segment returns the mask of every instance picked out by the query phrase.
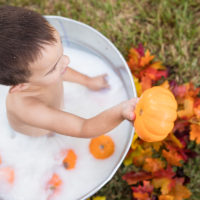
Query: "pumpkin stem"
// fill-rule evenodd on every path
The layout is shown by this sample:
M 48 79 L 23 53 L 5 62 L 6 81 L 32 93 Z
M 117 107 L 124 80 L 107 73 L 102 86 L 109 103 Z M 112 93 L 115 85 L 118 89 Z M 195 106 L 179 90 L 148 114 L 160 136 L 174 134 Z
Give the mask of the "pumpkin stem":
M 143 112 L 142 108 L 141 110 L 140 108 L 139 115 L 141 116 Z
M 69 165 L 67 162 L 63 162 L 64 167 L 67 169 L 68 169 Z
M 103 150 L 104 149 L 104 145 L 100 145 L 99 148 Z

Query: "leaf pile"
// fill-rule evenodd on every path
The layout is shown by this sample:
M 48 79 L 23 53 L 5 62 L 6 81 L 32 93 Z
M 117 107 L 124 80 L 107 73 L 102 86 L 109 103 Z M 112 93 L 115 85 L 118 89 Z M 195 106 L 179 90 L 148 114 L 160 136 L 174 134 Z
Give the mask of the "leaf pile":
M 154 61 L 155 56 L 150 54 L 149 50 L 145 50 L 142 44 L 139 44 L 137 48 L 131 48 L 129 52 L 129 57 L 127 62 L 129 66 L 133 76 L 138 96 L 139 96 L 147 89 L 155 85 L 160 85 L 171 90 L 176 98 L 178 105 L 178 117 L 172 131 L 164 141 L 159 142 L 147 143 L 138 138 L 137 133 L 135 133 L 130 150 L 124 162 L 124 166 L 133 165 L 138 169 L 136 171 L 132 171 L 125 174 L 122 177 L 131 187 L 134 200 L 181 200 L 189 198 L 191 195 L 191 191 L 186 187 L 190 180 L 184 173 L 183 166 L 192 158 L 196 157 L 198 154 L 189 148 L 189 144 L 192 140 L 198 144 L 200 143 L 200 88 L 196 88 L 192 82 L 181 85 L 174 81 L 169 81 L 170 68 L 163 66 L 161 62 L 157 61 Z

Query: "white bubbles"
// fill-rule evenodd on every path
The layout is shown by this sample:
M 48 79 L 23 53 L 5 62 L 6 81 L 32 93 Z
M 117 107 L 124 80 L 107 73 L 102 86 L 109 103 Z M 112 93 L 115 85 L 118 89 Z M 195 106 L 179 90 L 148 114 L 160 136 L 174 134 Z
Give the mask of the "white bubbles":
M 0 86 L 0 155 L 2 159 L 2 166 L 8 166 L 13 168 L 15 172 L 15 181 L 12 187 L 1 187 L 0 196 L 5 200 L 46 200 L 49 192 L 44 189 L 46 185 L 53 173 L 57 173 L 63 181 L 60 192 L 52 200 L 76 200 L 90 192 L 107 179 L 119 161 L 127 139 L 126 134 L 129 130 L 128 122 L 124 122 L 108 133 L 112 138 L 116 146 L 114 154 L 110 158 L 103 160 L 97 160 L 89 153 L 88 145 L 90 140 L 70 137 L 57 134 L 51 137 L 43 136 L 34 138 L 13 131 L 9 126 L 6 115 L 5 103 L 5 99 L 8 89 L 6 86 Z M 64 82 L 64 99 L 65 105 L 64 110 L 82 117 L 89 118 L 96 115 L 100 112 L 126 99 L 126 93 L 120 80 L 107 64 L 98 57 L 94 55 L 75 49 L 65 47 L 64 52 L 69 56 L 71 61 L 69 66 L 77 70 L 90 76 L 94 76 L 106 73 L 108 74 L 108 79 L 111 89 L 94 92 L 80 85 L 74 83 Z M 63 149 L 73 149 L 77 156 L 77 161 L 75 169 L 67 170 L 62 166 L 62 157 L 58 157 Z

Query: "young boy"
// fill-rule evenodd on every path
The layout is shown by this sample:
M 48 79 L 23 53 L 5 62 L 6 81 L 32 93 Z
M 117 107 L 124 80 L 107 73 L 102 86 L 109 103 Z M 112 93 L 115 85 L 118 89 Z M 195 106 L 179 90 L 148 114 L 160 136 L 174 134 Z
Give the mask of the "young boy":
M 89 77 L 78 72 L 68 67 L 69 62 L 69 58 L 63 54 L 63 49 L 58 32 L 38 13 L 22 8 L 7 6 L 2 6 L 0 9 L 0 84 L 11 86 L 6 100 L 7 115 L 9 123 L 13 129 L 21 133 L 31 136 L 39 136 L 49 134 L 54 132 L 60 134 L 76 137 L 88 138 L 98 136 L 106 133 L 121 123 L 125 119 L 132 121 L 135 117 L 134 113 L 134 109 L 137 99 L 135 98 L 121 103 L 89 119 L 85 119 L 75 115 L 62 111 L 63 101 L 63 81 L 69 81 L 81 84 L 93 90 L 98 90 L 109 87 L 105 79 L 105 75 L 94 77 Z

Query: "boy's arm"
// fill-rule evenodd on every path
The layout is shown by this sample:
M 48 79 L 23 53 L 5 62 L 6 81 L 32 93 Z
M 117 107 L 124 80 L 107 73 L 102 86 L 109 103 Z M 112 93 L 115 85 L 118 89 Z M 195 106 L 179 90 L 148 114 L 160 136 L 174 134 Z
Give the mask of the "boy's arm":
M 101 113 L 96 116 L 89 119 L 85 119 L 69 113 L 47 106 L 42 102 L 36 99 L 30 99 L 32 100 L 27 102 L 23 105 L 24 109 L 20 112 L 19 116 L 22 121 L 26 124 L 36 127 L 52 131 L 61 134 L 69 136 L 85 138 L 95 137 L 106 133 L 114 128 L 119 124 L 125 119 L 132 120 L 134 119 L 133 111 L 137 100 L 133 99 L 119 104 Z M 30 112 L 27 116 L 27 109 Z
M 90 89 L 95 90 L 99 90 L 105 88 L 109 88 L 109 86 L 105 78 L 106 76 L 106 74 L 105 74 L 98 76 L 94 77 L 90 77 L 81 73 L 77 71 L 72 69 L 73 68 L 68 67 L 63 75 L 63 80 L 66 81 L 78 83 L 87 87 Z

